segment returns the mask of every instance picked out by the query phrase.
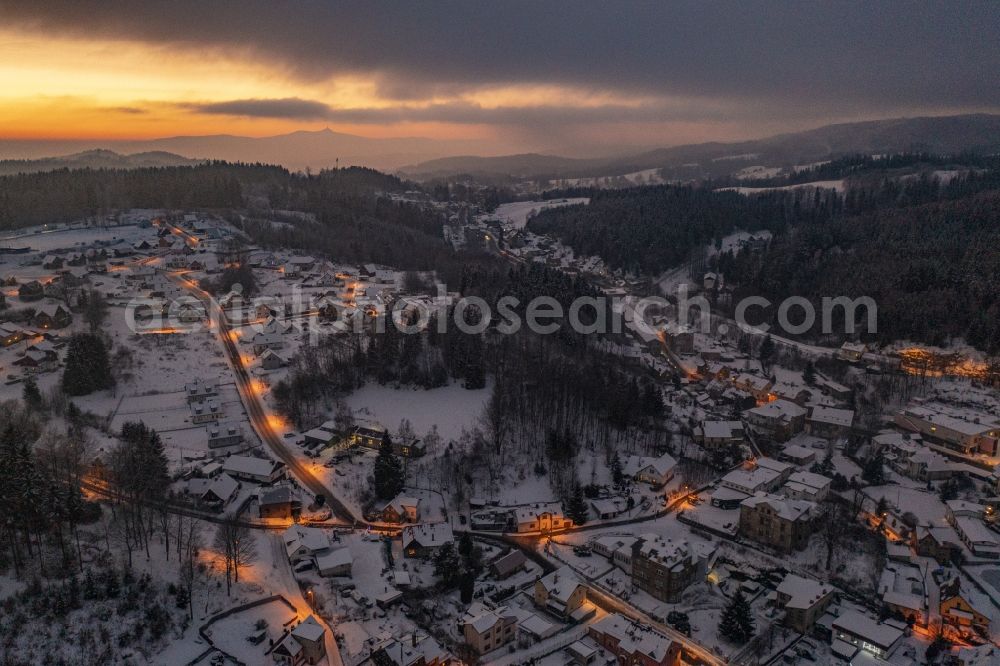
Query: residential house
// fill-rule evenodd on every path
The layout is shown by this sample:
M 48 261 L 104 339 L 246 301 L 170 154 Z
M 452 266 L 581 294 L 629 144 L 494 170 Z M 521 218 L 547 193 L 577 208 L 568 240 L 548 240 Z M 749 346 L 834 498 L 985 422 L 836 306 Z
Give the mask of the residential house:
M 540 503 L 515 508 L 513 512 L 513 520 L 516 532 L 548 532 L 552 530 L 559 530 L 572 527 L 572 520 L 564 515 L 560 503 Z
M 839 351 L 839 355 L 842 359 L 853 362 L 860 361 L 867 350 L 867 346 L 862 343 L 844 342 Z
M 722 477 L 719 484 L 723 488 L 729 488 L 750 497 L 758 492 L 772 492 L 781 486 L 784 480 L 781 473 L 767 467 L 755 466 L 749 466 L 731 471 Z
M 823 615 L 833 599 L 834 593 L 833 587 L 816 581 L 793 574 L 787 574 L 777 588 L 775 594 L 775 603 L 777 607 L 785 611 L 784 624 L 788 627 L 802 634 L 808 633 L 815 623 L 817 619 Z
M 796 471 L 789 477 L 787 482 L 780 489 L 781 493 L 791 499 L 806 500 L 818 503 L 826 499 L 829 494 L 832 480 L 826 476 L 806 471 Z
M 260 518 L 264 519 L 297 520 L 302 508 L 301 501 L 287 485 L 268 489 L 262 488 L 258 494 L 258 503 Z
M 433 556 L 444 544 L 454 543 L 454 538 L 450 523 L 424 523 L 403 528 L 401 535 L 401 544 L 404 557 L 411 558 L 417 557 L 426 558 Z
M 337 437 L 337 427 L 335 421 L 329 420 L 319 426 L 303 433 L 304 445 L 310 449 L 321 448 L 331 445 Z
M 185 395 L 187 403 L 199 402 L 218 397 L 218 387 L 216 383 L 212 382 L 206 382 L 200 379 L 193 382 L 185 384 Z
M 959 416 L 948 413 L 944 407 L 929 404 L 904 408 L 895 415 L 895 423 L 901 428 L 921 434 L 924 438 L 938 442 L 949 448 L 968 454 L 980 453 L 991 456 L 996 455 L 1000 436 L 1000 427 L 992 417 L 966 414 Z
M 711 451 L 730 448 L 743 443 L 745 439 L 744 427 L 741 421 L 717 421 L 707 420 L 694 430 L 693 439 L 704 448 Z
M 514 642 L 516 638 L 517 617 L 507 606 L 500 606 L 496 608 L 490 608 L 481 603 L 477 602 L 471 605 L 459 622 L 466 643 L 478 654 L 482 655 Z
M 284 532 L 282 536 L 286 551 L 286 555 L 290 563 L 297 564 L 311 560 L 318 555 L 329 551 L 331 545 L 326 533 L 322 529 L 297 525 L 293 525 Z
M 189 403 L 189 408 L 191 412 L 191 422 L 194 424 L 202 424 L 220 420 L 224 416 L 224 412 L 215 398 L 202 401 L 194 401 Z
M 290 632 L 272 652 L 272 657 L 276 662 L 296 666 L 300 664 L 315 665 L 326 658 L 325 628 L 317 622 L 313 616 L 309 615 L 306 619 L 293 627 Z
M 36 310 L 32 320 L 33 325 L 42 329 L 59 329 L 68 326 L 72 321 L 72 315 L 67 308 L 60 304 L 46 304 L 41 306 Z
M 806 430 L 812 435 L 829 439 L 835 439 L 847 436 L 850 432 L 854 419 L 854 411 L 822 406 L 815 406 L 806 421 Z
M 812 531 L 812 521 L 816 517 L 817 505 L 811 501 L 790 499 L 758 491 L 754 496 L 743 501 L 740 506 L 739 534 L 785 552 L 804 549 Z
M 400 495 L 385 504 L 379 512 L 381 520 L 388 523 L 401 523 L 406 522 L 415 523 L 419 522 L 420 510 L 420 500 L 416 498 Z
M 801 467 L 810 465 L 816 461 L 817 457 L 817 449 L 796 444 L 791 444 L 784 447 L 778 455 L 780 459 L 785 460 Z
M 217 511 L 222 510 L 237 494 L 239 487 L 238 482 L 229 475 L 223 473 L 213 478 L 193 478 L 187 481 L 185 489 L 186 494 L 195 498 L 198 503 Z
M 884 605 L 892 612 L 904 617 L 907 621 L 922 626 L 926 626 L 928 621 L 927 596 L 924 585 L 922 573 L 919 568 L 903 563 L 897 562 L 886 566 L 882 572 L 878 586 L 877 592 L 882 599 Z
M 271 349 L 266 349 L 260 356 L 260 367 L 265 370 L 271 371 L 279 369 L 285 366 L 286 364 L 285 360 L 277 353 Z
M 953 562 L 962 551 L 961 540 L 953 528 L 946 526 L 918 526 L 911 534 L 911 544 L 917 554 L 921 556 L 933 557 L 939 564 L 947 564 Z
M 757 402 L 761 403 L 769 401 L 772 383 L 769 379 L 747 373 L 741 373 L 730 378 L 731 383 L 738 389 L 752 395 Z
M 243 442 L 244 436 L 242 429 L 238 424 L 232 423 L 212 425 L 207 427 L 207 442 L 210 449 L 237 445 Z
M 962 595 L 956 578 L 955 585 L 947 586 L 942 586 L 939 607 L 940 616 L 944 624 L 953 628 L 960 634 L 968 634 L 970 629 L 984 638 L 989 636 L 988 630 L 990 623 L 989 617 L 978 610 Z
M 856 610 L 846 610 L 832 622 L 834 653 L 842 656 L 846 654 L 849 661 L 856 654 L 859 648 L 881 658 L 887 657 L 904 635 L 904 625 L 892 621 L 880 622 Z
M 662 601 L 676 602 L 683 591 L 694 581 L 704 576 L 704 562 L 684 540 L 676 541 L 653 534 L 643 534 L 632 546 L 631 573 L 633 585 Z
M 375 450 L 380 450 L 389 437 L 387 429 L 379 425 L 371 425 L 367 426 L 356 426 L 351 434 L 352 444 Z
M 579 581 L 574 571 L 569 566 L 564 566 L 536 581 L 533 592 L 534 603 L 537 607 L 545 609 L 564 620 L 574 619 L 579 621 L 585 615 L 584 604 L 587 599 L 587 587 Z
M 399 638 L 390 638 L 375 646 L 371 655 L 371 662 L 376 666 L 448 666 L 454 663 L 452 656 L 443 649 L 439 643 L 430 636 L 421 635 L 413 634 Z
M 803 430 L 805 422 L 806 409 L 794 403 L 779 399 L 743 412 L 744 421 L 756 430 L 766 434 L 778 441 L 784 441 Z
M 623 474 L 637 482 L 646 483 L 654 487 L 661 487 L 672 480 L 677 462 L 670 454 L 664 454 L 658 457 L 638 456 L 629 456 L 623 467 Z
M 516 549 L 512 549 L 506 554 L 499 557 L 490 564 L 490 571 L 492 576 L 498 580 L 503 580 L 510 577 L 515 573 L 525 568 L 527 559 L 522 550 Z
M 353 556 L 349 548 L 343 547 L 317 554 L 314 559 L 318 573 L 324 577 L 346 577 L 351 576 L 353 564 Z
M 25 331 L 18 326 L 10 322 L 0 322 L 0 345 L 6 347 L 18 343 L 26 337 Z
M 590 540 L 589 544 L 593 551 L 605 557 L 615 565 L 627 573 L 631 574 L 632 570 L 633 546 L 640 538 L 635 536 L 621 534 L 623 535 L 607 535 L 596 537 Z
M 964 507 L 953 506 L 950 501 L 946 513 L 946 517 L 949 523 L 953 527 L 965 546 L 976 556 L 991 559 L 1000 559 L 1000 535 L 988 528 L 983 520 L 986 508 L 966 502 L 959 502 Z M 970 506 L 979 507 L 980 514 L 972 516 Z
M 235 478 L 264 484 L 273 483 L 283 477 L 285 470 L 284 463 L 262 458 L 235 455 L 226 458 L 223 464 L 223 470 Z
M 679 666 L 683 663 L 681 657 L 681 644 L 672 640 L 652 627 L 637 622 L 618 613 L 611 613 L 588 626 L 588 635 L 603 648 L 615 656 L 619 666 Z

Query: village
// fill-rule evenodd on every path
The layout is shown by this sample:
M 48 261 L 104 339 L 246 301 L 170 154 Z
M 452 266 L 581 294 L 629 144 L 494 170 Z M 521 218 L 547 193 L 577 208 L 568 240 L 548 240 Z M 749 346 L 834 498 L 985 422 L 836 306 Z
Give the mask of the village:
M 592 480 L 581 506 L 567 507 L 537 475 L 512 475 L 502 484 L 470 484 L 461 495 L 442 470 L 479 422 L 491 388 L 363 386 L 337 404 L 325 404 L 299 429 L 281 413 L 275 389 L 322 338 L 348 348 L 389 308 L 444 308 L 461 298 L 389 266 L 338 264 L 299 252 L 254 247 L 235 222 L 199 211 L 129 211 L 105 222 L 28 230 L 0 246 L 3 316 L 0 326 L 0 399 L 58 403 L 75 333 L 105 333 L 115 386 L 71 397 L 73 408 L 86 415 L 89 448 L 82 487 L 89 500 L 110 505 L 118 500 L 108 479 L 116 444 L 131 424 L 142 423 L 162 439 L 170 483 L 158 510 L 202 525 L 206 533 L 241 528 L 252 545 L 230 584 L 232 557 L 207 538 L 197 555 L 204 580 L 189 602 L 192 622 L 134 663 L 192 664 L 257 663 L 440 666 L 447 664 L 854 664 L 913 663 L 935 648 L 960 666 L 979 666 L 1000 661 L 1000 399 L 995 388 L 963 375 L 908 373 L 892 353 L 852 342 L 821 349 L 739 330 L 703 332 L 662 312 L 651 313 L 652 335 L 632 309 L 650 286 L 523 229 L 535 201 L 489 216 L 460 212 L 443 230 L 443 240 L 457 247 L 477 242 L 516 263 L 541 261 L 587 279 L 621 301 L 627 330 L 607 342 L 609 350 L 661 384 L 669 441 L 658 450 L 622 449 L 609 463 L 601 453 L 582 454 L 574 464 Z M 128 551 L 136 569 L 165 585 L 175 583 L 168 541 L 164 553 Z M 253 275 L 255 294 L 207 291 L 234 264 Z M 373 502 L 369 481 L 383 464 L 400 469 L 396 495 Z M 726 297 L 717 275 L 699 272 L 690 287 L 714 299 Z M 726 241 L 750 252 L 767 237 L 746 232 Z M 5 575 L 0 594 L 21 591 L 23 584 Z M 691 278 L 688 270 L 663 278 L 672 286 Z M 104 548 L 95 535 L 87 551 Z

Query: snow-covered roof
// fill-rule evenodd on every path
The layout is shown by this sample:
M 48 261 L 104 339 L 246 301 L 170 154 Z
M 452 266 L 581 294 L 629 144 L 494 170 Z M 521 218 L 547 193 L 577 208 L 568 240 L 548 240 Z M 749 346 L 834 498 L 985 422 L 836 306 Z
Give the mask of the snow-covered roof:
M 223 464 L 223 469 L 228 472 L 240 474 L 264 477 L 270 476 L 273 472 L 278 463 L 272 460 L 247 456 L 238 456 L 234 455 L 227 458 Z
M 740 435 L 734 433 L 742 434 L 743 426 L 740 421 L 705 421 L 702 425 L 703 436 L 707 439 L 726 439 L 735 437 Z
M 450 524 L 446 523 L 426 523 L 405 527 L 402 532 L 402 546 L 405 550 L 409 545 L 415 541 L 422 547 L 431 548 L 440 546 L 446 543 L 450 543 L 454 541 L 453 533 Z
M 353 556 L 348 547 L 343 547 L 327 553 L 318 554 L 315 558 L 317 569 L 322 571 L 339 568 L 345 565 L 353 565 Z
M 617 613 L 611 613 L 591 625 L 592 629 L 606 635 L 610 635 L 618 640 L 618 650 L 630 655 L 636 653 L 644 655 L 654 663 L 663 663 L 672 644 L 671 639 L 648 626 L 636 622 Z
M 290 554 L 303 547 L 310 553 L 316 553 L 328 549 L 330 545 L 329 539 L 324 531 L 318 528 L 297 525 L 293 525 L 286 530 L 283 535 L 283 540 L 286 547 L 286 554 Z
M 776 512 L 778 516 L 786 520 L 795 521 L 808 516 L 816 508 L 816 504 L 810 501 L 788 499 L 783 497 L 762 492 L 758 492 L 753 496 L 748 498 L 742 502 L 741 506 L 755 508 L 761 505 L 768 505 Z
M 810 421 L 843 427 L 850 427 L 854 419 L 854 411 L 850 410 L 819 406 L 815 406 L 809 418 Z
M 809 609 L 824 597 L 832 592 L 833 588 L 820 582 L 793 574 L 787 574 L 777 588 L 777 592 L 781 595 L 786 595 L 790 598 L 785 605 L 786 608 L 801 609 Z
M 833 627 L 855 636 L 863 638 L 869 642 L 883 649 L 889 649 L 903 634 L 902 630 L 887 623 L 879 623 L 873 618 L 854 610 L 847 610 L 833 621 Z
M 760 406 L 747 410 L 751 413 L 762 417 L 769 418 L 788 420 L 799 417 L 805 416 L 807 410 L 795 403 L 785 400 L 779 399 Z
M 623 467 L 623 471 L 626 476 L 634 476 L 639 473 L 650 469 L 659 476 L 667 475 L 677 464 L 676 460 L 668 454 L 664 454 L 658 457 L 640 456 L 629 456 Z
M 298 639 L 304 639 L 312 642 L 316 642 L 322 639 L 325 633 L 324 627 L 320 625 L 312 615 L 310 615 L 291 631 L 291 635 Z
M 571 596 L 581 584 L 574 571 L 569 566 L 564 566 L 540 579 L 540 583 L 547 591 L 550 597 L 564 604 L 566 604 Z

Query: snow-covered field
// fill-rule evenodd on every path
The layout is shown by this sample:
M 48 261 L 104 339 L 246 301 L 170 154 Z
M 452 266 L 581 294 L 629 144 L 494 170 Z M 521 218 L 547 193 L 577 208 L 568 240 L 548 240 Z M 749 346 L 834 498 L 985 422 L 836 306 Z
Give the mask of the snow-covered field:
M 526 224 L 528 217 L 532 214 L 550 208 L 589 203 L 589 198 L 568 198 L 543 201 L 512 202 L 498 206 L 494 214 L 487 217 L 507 222 L 516 228 L 523 228 Z

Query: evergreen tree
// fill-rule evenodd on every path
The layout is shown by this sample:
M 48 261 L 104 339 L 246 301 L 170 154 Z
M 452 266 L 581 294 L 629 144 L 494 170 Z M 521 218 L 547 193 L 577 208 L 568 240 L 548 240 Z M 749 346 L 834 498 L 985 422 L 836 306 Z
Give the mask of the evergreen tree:
M 862 472 L 862 479 L 872 485 L 883 485 L 886 481 L 884 467 L 884 458 L 881 450 L 868 458 L 863 467 Z
M 624 485 L 625 479 L 623 471 L 623 467 L 619 456 L 616 450 L 613 456 L 610 464 L 610 468 L 612 476 L 612 482 L 615 487 L 621 487 Z
M 566 504 L 565 511 L 567 516 L 572 519 L 575 525 L 582 525 L 586 523 L 588 514 L 588 509 L 582 488 L 579 483 L 576 483 Z
M 775 350 L 775 345 L 770 335 L 766 335 L 761 344 L 758 353 L 759 359 L 763 365 L 767 365 L 768 361 L 773 357 Z
M 814 386 L 816 381 L 816 374 L 815 367 L 812 361 L 808 361 L 806 365 L 805 369 L 803 373 L 803 378 L 806 384 L 810 386 Z
M 755 628 L 755 622 L 750 605 L 740 589 L 734 596 L 722 615 L 719 627 L 720 634 L 733 642 L 744 643 L 754 636 Z
M 114 384 L 107 350 L 101 338 L 96 335 L 87 333 L 77 333 L 70 338 L 62 384 L 64 392 L 72 396 L 86 395 L 94 391 L 111 388 Z
M 402 465 L 397 456 L 393 453 L 391 440 L 387 435 L 374 464 L 374 488 L 376 496 L 382 500 L 389 500 L 399 494 L 404 488 L 405 480 Z
M 452 543 L 447 543 L 440 547 L 434 557 L 434 573 L 443 588 L 451 589 L 456 583 L 460 574 L 460 566 L 459 557 Z
M 34 376 L 27 376 L 23 383 L 22 398 L 26 406 L 33 410 L 39 410 L 43 405 L 43 399 Z

